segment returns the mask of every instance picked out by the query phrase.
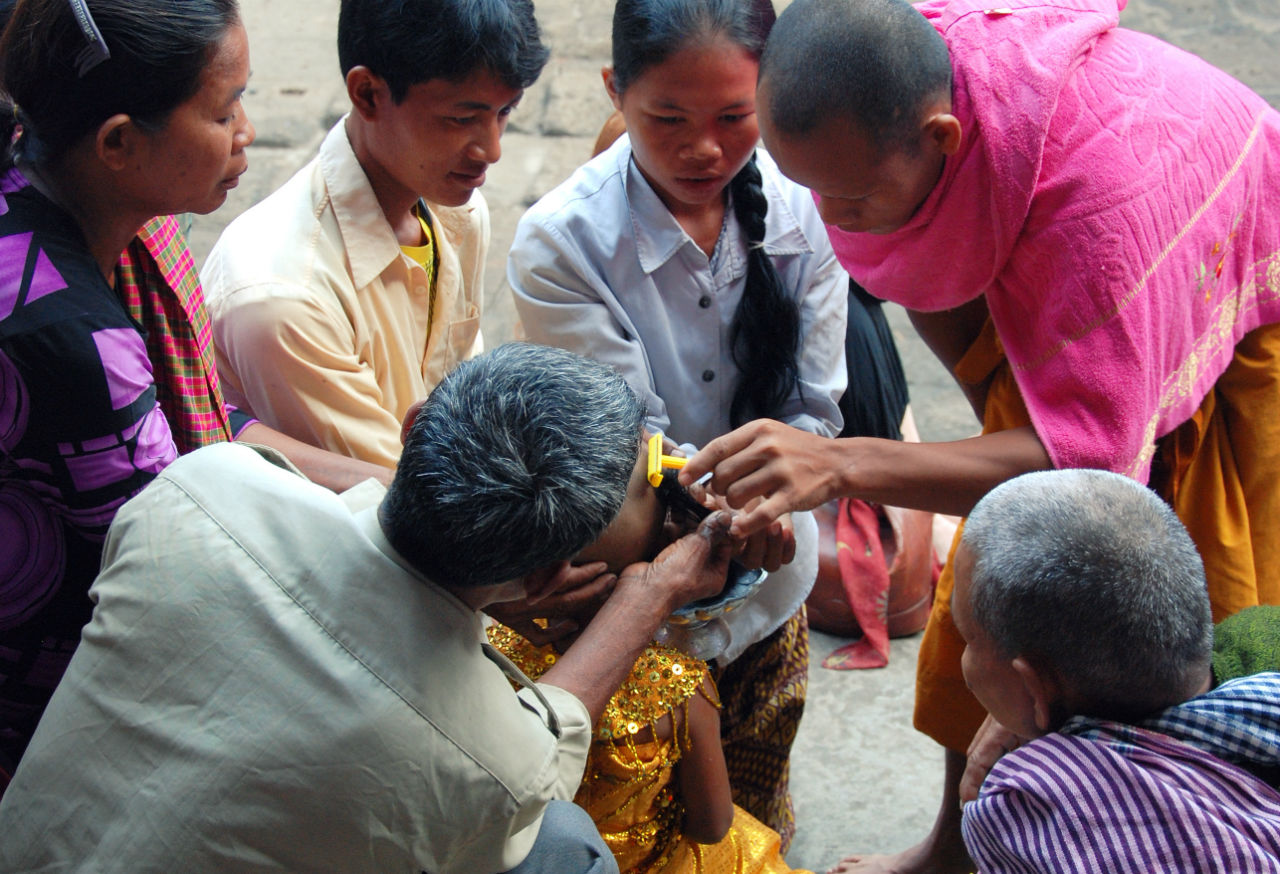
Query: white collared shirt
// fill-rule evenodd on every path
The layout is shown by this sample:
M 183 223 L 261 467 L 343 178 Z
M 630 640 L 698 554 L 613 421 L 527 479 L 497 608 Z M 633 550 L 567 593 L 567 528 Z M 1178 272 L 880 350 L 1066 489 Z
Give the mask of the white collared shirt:
M 426 395 L 457 363 L 482 351 L 480 328 L 484 259 L 491 235 L 487 207 L 478 190 L 463 207 L 447 208 L 428 203 L 438 260 L 434 312 L 425 269 L 403 253 L 347 137 L 344 118 L 329 132 L 316 158 L 278 190 L 234 220 L 223 233 L 200 272 L 211 317 L 220 378 L 228 401 L 292 437 L 340 454 L 391 467 L 399 459 L 401 422 L 409 407 Z
M 635 166 L 626 135 L 530 208 L 519 223 L 508 262 L 508 278 L 527 338 L 575 351 L 618 368 L 648 407 L 648 428 L 665 432 L 677 442 L 699 446 L 730 430 L 729 407 L 740 378 L 730 348 L 730 326 L 742 296 L 747 272 L 747 243 L 730 209 L 715 265 L 680 226 Z M 844 349 L 849 277 L 837 263 L 810 193 L 783 177 L 770 157 L 760 149 L 758 157 L 768 209 L 764 247 L 800 310 L 799 384 L 776 418 L 813 433 L 834 437 L 843 425 L 838 405 L 847 383 Z

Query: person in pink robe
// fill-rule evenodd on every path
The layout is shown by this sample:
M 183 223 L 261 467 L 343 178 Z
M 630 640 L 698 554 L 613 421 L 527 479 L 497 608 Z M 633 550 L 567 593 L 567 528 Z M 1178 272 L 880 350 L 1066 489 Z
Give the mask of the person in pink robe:
M 993 7 L 968 0 L 930 0 L 915 7 L 901 0 L 796 0 L 778 20 L 761 63 L 758 106 L 763 139 L 784 174 L 813 190 L 840 262 L 871 294 L 906 306 L 923 338 L 960 381 L 984 426 L 982 436 L 946 444 L 894 444 L 866 439 L 820 441 L 774 423 L 756 422 L 706 445 L 680 475 L 685 482 L 713 470 L 712 486 L 736 506 L 761 495 L 765 500 L 734 524 L 742 533 L 757 529 L 777 515 L 842 496 L 963 515 L 992 487 L 1020 473 L 1051 467 L 1103 467 L 1149 484 L 1174 506 L 1204 556 L 1215 620 L 1252 604 L 1280 602 L 1280 581 L 1261 571 L 1280 559 L 1271 530 L 1280 518 L 1280 294 L 1280 115 L 1247 87 L 1194 56 L 1117 24 L 1123 0 L 1019 0 Z M 947 789 L 935 829 L 924 843 L 894 858 L 846 860 L 837 870 L 971 870 L 959 836 L 958 800 L 967 749 L 999 744 L 987 729 L 974 738 L 984 712 L 966 692 L 959 669 L 960 643 L 947 608 L 951 574 L 945 570 L 921 655 L 915 724 L 947 747 Z

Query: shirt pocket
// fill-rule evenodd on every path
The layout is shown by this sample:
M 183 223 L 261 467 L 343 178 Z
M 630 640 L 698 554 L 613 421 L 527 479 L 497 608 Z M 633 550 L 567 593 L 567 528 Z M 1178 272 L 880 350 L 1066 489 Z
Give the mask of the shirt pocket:
M 480 331 L 481 320 L 479 307 L 473 303 L 469 303 L 464 317 L 452 321 L 448 328 L 448 340 L 446 352 L 446 372 L 451 371 L 457 364 L 466 359 Z

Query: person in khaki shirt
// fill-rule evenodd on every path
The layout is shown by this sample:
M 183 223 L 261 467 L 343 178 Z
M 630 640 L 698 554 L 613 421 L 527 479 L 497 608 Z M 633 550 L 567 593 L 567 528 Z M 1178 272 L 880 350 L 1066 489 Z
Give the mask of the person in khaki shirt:
M 314 446 L 392 468 L 400 453 L 400 423 L 411 404 L 425 396 L 450 369 L 483 349 L 480 327 L 484 260 L 490 236 L 488 210 L 479 192 L 488 166 L 500 158 L 499 139 L 524 89 L 535 81 L 547 58 L 529 0 L 468 4 L 455 0 L 343 0 L 339 23 L 338 52 L 353 110 L 329 132 L 316 157 L 282 187 L 239 217 L 225 230 L 202 269 L 219 367 L 228 398 L 267 424 Z
M 722 588 L 732 547 L 727 513 L 718 514 L 644 564 L 568 563 L 604 536 L 634 539 L 635 505 L 657 500 L 646 478 L 641 439 L 644 406 L 617 372 L 565 350 L 510 343 L 457 367 L 412 417 L 400 465 L 388 490 L 369 481 L 339 496 L 234 444 L 211 446 L 180 458 L 120 512 L 107 542 L 103 572 L 94 585 L 95 616 L 0 806 L 0 870 L 410 872 L 441 874 L 617 874 L 618 867 L 585 812 L 569 803 L 581 781 L 593 725 L 663 620 L 678 606 Z M 488 645 L 480 612 L 505 599 L 546 594 L 588 580 L 613 588 L 611 597 L 535 684 Z

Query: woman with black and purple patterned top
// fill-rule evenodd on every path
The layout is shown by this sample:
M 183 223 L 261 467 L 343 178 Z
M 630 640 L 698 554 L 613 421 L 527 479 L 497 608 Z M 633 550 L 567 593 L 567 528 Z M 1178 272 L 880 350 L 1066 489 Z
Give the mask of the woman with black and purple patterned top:
M 0 176 L 0 525 L 5 531 L 0 552 L 0 756 L 16 762 L 93 609 L 86 592 L 97 571 L 103 537 L 117 509 L 178 455 L 178 447 L 161 407 L 143 332 L 126 307 L 116 273 L 121 254 L 152 217 L 182 211 L 208 212 L 220 205 L 247 165 L 244 150 L 253 132 L 238 102 L 248 75 L 247 43 L 234 0 L 201 0 L 173 13 L 172 4 L 33 0 L 16 5 L 0 45 L 2 84 L 7 100 L 0 112 L 0 142 L 7 143 Z
M 170 215 L 182 212 L 209 213 L 221 205 L 248 165 L 245 150 L 255 135 L 240 102 L 249 74 L 248 42 L 235 0 L 25 0 L 12 8 L 0 48 L 0 320 L 0 789 L 22 751 L 93 610 L 87 591 L 97 572 L 104 535 L 117 510 L 181 452 L 235 436 L 280 448 L 314 480 L 337 489 L 390 472 L 299 444 L 243 416 L 233 422 L 218 390 L 201 291 L 185 243 Z

